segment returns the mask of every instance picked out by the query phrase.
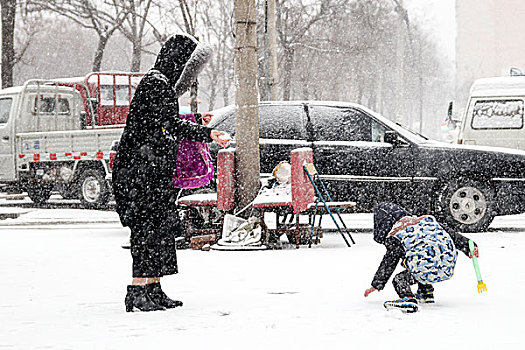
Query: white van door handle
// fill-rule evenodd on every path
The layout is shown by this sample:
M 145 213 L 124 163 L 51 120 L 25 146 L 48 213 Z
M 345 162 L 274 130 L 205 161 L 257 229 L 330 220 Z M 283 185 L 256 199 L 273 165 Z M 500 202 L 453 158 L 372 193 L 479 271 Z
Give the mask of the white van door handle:
M 3 136 L 2 139 L 2 141 L 9 141 L 9 136 Z

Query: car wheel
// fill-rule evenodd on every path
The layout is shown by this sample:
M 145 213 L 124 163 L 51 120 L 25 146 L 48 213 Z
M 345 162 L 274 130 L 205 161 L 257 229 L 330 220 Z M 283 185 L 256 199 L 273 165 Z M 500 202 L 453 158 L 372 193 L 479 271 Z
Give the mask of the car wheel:
M 79 179 L 79 198 L 82 204 L 86 208 L 101 208 L 105 207 L 109 200 L 110 194 L 105 178 L 100 171 L 93 169 L 88 169 L 83 171 Z
M 494 218 L 494 214 L 493 191 L 488 184 L 482 182 L 467 180 L 460 180 L 451 182 L 444 186 L 440 193 L 437 211 L 441 218 L 454 229 L 460 232 L 481 232 L 486 231 Z
M 28 195 L 31 200 L 36 204 L 42 204 L 46 202 L 50 197 L 51 196 L 52 186 L 38 183 L 33 183 L 28 185 L 27 190 Z

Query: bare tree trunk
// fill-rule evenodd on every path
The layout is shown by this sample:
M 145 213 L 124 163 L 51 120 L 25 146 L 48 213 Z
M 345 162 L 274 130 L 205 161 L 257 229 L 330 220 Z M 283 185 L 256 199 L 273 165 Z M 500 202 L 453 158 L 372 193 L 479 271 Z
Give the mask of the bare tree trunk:
M 290 100 L 291 94 L 291 87 L 292 75 L 294 56 L 294 48 L 288 46 L 284 48 L 284 60 L 285 58 L 284 66 L 284 70 L 283 93 L 283 100 L 286 101 Z
M 136 6 L 133 0 L 130 4 L 131 8 L 130 9 L 131 13 L 130 30 L 132 37 L 131 41 L 132 43 L 132 52 L 131 71 L 136 72 L 140 71 L 141 65 L 141 61 L 143 45 L 144 32 L 146 23 L 152 0 L 145 1 L 140 1 Z M 141 13 L 137 13 L 137 7 L 141 12 L 141 4 L 146 3 Z
M 0 0 L 2 27 L 2 49 L 1 72 L 2 88 L 10 87 L 13 86 L 13 68 L 15 60 L 14 41 L 15 20 L 16 10 L 16 0 Z
M 133 9 L 131 11 L 131 22 L 130 29 L 132 36 L 132 57 L 130 70 L 133 72 L 137 72 L 140 71 L 142 44 L 141 45 L 142 38 L 138 36 L 137 20 L 137 16 L 136 9 L 133 5 Z
M 237 198 L 238 207 L 243 207 L 249 204 L 256 196 L 258 192 L 260 181 L 259 125 L 257 91 L 257 60 L 256 21 L 255 0 L 234 0 L 234 7 L 235 31 L 236 36 L 235 49 L 236 125 L 236 142 Z
M 132 53 L 131 70 L 133 72 L 139 72 L 140 70 L 141 64 L 142 44 L 141 40 L 137 40 L 133 41 Z
M 99 36 L 99 39 L 93 63 L 92 70 L 94 72 L 99 72 L 101 69 L 101 65 L 105 48 L 107 44 L 109 37 L 107 36 Z
M 230 104 L 230 99 L 229 88 L 231 84 L 230 85 L 230 80 L 228 76 L 227 77 L 227 73 L 224 69 L 222 72 L 222 93 L 224 107 Z
M 217 85 L 216 83 L 212 83 L 210 87 L 209 99 L 208 102 L 208 110 L 213 110 L 215 106 L 215 102 L 217 98 Z M 213 75 L 215 76 L 214 82 L 216 82 L 218 81 L 217 76 L 217 74 Z
M 278 83 L 277 60 L 277 36 L 276 23 L 275 0 L 267 0 L 267 23 L 268 57 L 268 80 L 269 94 L 270 100 L 278 100 Z

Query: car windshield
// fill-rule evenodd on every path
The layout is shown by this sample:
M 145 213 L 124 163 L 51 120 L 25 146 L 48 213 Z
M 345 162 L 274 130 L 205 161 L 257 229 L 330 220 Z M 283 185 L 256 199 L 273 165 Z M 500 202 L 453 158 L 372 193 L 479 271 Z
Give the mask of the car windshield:
M 406 128 L 400 124 L 392 121 L 384 117 L 373 111 L 361 106 L 358 107 L 362 109 L 367 113 L 371 115 L 392 129 L 397 132 L 403 137 L 415 143 L 426 143 L 431 141 L 429 138 L 418 133 L 412 131 Z
M 209 125 L 209 127 L 220 129 L 220 126 L 225 123 L 226 119 L 228 119 L 234 113 L 235 109 L 234 105 L 230 105 L 225 107 L 224 107 L 211 111 L 213 115 L 212 119 Z
M 430 138 L 419 132 L 417 132 L 403 125 L 398 122 L 396 122 L 397 125 L 403 128 L 408 131 L 417 136 L 419 136 L 426 140 L 430 140 Z

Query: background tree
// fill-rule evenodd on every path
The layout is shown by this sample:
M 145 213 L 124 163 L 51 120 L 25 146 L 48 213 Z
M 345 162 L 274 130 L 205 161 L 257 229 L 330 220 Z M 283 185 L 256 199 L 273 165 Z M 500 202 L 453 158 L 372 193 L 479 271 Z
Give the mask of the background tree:
M 430 31 L 423 31 L 398 0 L 331 0 L 321 1 L 299 0 L 276 0 L 276 13 L 278 21 L 278 81 L 281 99 L 315 99 L 348 101 L 360 103 L 394 120 L 399 116 L 401 122 L 436 137 L 440 136 L 438 125 L 446 112 L 447 101 L 452 97 L 452 63 L 444 60 L 432 41 Z M 233 77 L 233 18 L 234 0 L 203 1 L 199 0 L 95 0 L 19 0 L 20 4 L 37 4 L 57 5 L 78 4 L 97 4 L 96 13 L 107 13 L 111 18 L 127 9 L 128 14 L 121 26 L 107 41 L 100 60 L 99 69 L 120 70 L 137 69 L 137 61 L 142 67 L 152 65 L 159 48 L 166 38 L 178 32 L 189 32 L 213 47 L 213 56 L 200 77 L 202 104 L 201 108 L 214 108 L 232 103 Z M 94 25 L 106 30 L 104 26 L 90 22 L 87 17 L 77 16 L 76 21 L 69 16 L 50 11 L 44 13 L 27 11 L 26 5 L 18 7 L 15 25 L 14 81 L 19 84 L 29 78 L 48 78 L 84 75 L 93 69 L 93 52 L 100 53 L 99 36 L 92 35 Z M 258 0 L 258 46 L 262 48 L 264 40 L 264 0 Z M 404 26 L 402 40 L 405 44 L 402 64 L 397 64 L 399 38 L 395 34 L 400 23 Z M 266 74 L 264 68 L 267 59 L 261 49 L 257 51 L 261 77 Z M 265 98 L 264 84 L 259 84 L 260 100 Z M 32 18 L 41 18 L 38 25 L 30 26 Z M 131 38 L 141 39 L 140 43 L 134 46 Z M 106 24 L 108 32 L 115 21 Z M 23 59 L 19 61 L 20 53 L 24 53 Z M 401 72 L 403 83 L 398 78 Z M 399 98 L 398 91 L 404 91 Z
M 125 1 L 116 2 L 114 6 L 120 6 L 124 12 L 127 7 L 129 10 L 129 16 L 127 16 L 123 24 L 120 28 L 120 30 L 124 35 L 132 44 L 132 56 L 130 70 L 133 72 L 138 72 L 141 68 L 141 59 L 143 52 L 143 48 L 144 44 L 143 41 L 146 36 L 146 25 L 148 22 L 148 16 L 152 4 L 152 0 L 129 0 Z M 148 46 L 152 43 L 144 45 Z
M 118 0 L 93 1 L 89 0 L 28 0 L 27 3 L 36 9 L 51 12 L 71 20 L 85 28 L 94 30 L 97 34 L 98 38 L 98 43 L 93 60 L 92 71 L 100 71 L 102 60 L 106 46 L 110 38 L 122 25 L 131 11 L 132 7 L 127 6 Z
M 15 62 L 14 36 L 15 28 L 16 4 L 16 0 L 0 0 L 2 28 L 2 48 L 1 71 L 2 87 L 9 87 L 13 86 L 13 69 Z
M 230 94 L 233 84 L 233 37 L 231 29 L 231 19 L 232 3 L 228 0 L 218 0 L 204 7 L 201 14 L 201 22 L 204 30 L 201 36 L 207 44 L 212 46 L 212 56 L 202 75 L 203 84 L 209 88 L 202 89 L 201 93 L 206 96 L 209 110 L 214 108 L 220 92 L 222 91 L 222 105 L 226 105 L 230 104 Z

